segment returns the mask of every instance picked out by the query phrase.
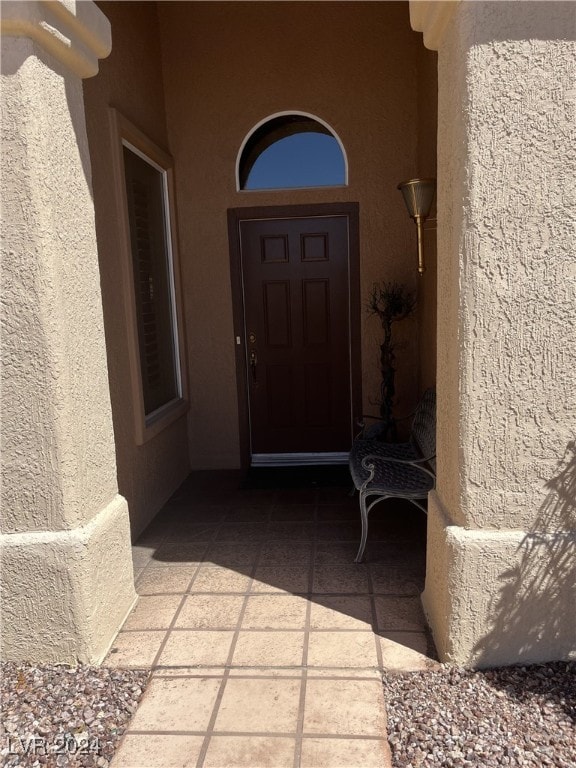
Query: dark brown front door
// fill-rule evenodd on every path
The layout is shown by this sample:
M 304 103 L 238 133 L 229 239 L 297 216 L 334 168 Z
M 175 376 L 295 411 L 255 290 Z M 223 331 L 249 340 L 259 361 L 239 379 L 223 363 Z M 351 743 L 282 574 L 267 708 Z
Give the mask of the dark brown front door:
M 278 463 L 316 454 L 335 455 L 349 451 L 352 430 L 350 300 L 350 222 L 347 214 L 286 218 L 258 218 L 239 220 L 238 229 L 243 298 L 243 338 L 249 406 L 249 426 L 252 463 Z

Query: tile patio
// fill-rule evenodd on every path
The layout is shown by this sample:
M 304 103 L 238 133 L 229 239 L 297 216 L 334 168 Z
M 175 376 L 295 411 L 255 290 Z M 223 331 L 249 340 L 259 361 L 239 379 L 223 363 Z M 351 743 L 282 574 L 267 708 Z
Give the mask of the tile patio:
M 374 512 L 366 564 L 353 564 L 359 538 L 357 499 L 350 499 L 347 488 L 312 488 L 293 490 L 240 490 L 237 473 L 194 473 L 167 504 L 133 548 L 136 587 L 141 598 L 124 625 L 104 663 L 113 666 L 151 666 L 151 680 L 112 764 L 114 768 L 361 768 L 385 768 L 391 764 L 386 734 L 385 694 L 381 682 L 381 670 L 425 669 L 435 662 L 419 599 L 425 572 L 425 519 L 418 511 L 401 504 Z

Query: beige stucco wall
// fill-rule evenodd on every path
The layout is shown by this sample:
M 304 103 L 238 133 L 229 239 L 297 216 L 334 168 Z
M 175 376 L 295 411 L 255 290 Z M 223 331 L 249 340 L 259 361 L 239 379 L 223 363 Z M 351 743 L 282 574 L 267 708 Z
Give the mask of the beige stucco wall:
M 397 183 L 418 173 L 417 98 L 417 52 L 421 37 L 410 30 L 406 3 L 238 3 L 160 3 L 158 9 L 161 31 L 169 146 L 175 160 L 190 369 L 191 410 L 189 419 L 190 453 L 193 467 L 234 467 L 239 463 L 237 400 L 226 209 L 230 207 L 349 201 L 360 203 L 364 409 L 375 412 L 379 386 L 378 353 L 380 330 L 376 318 L 368 318 L 363 308 L 374 280 L 399 280 L 416 289 L 415 226 L 407 216 Z M 235 169 L 238 150 L 249 131 L 264 118 L 289 109 L 313 114 L 330 124 L 342 141 L 348 156 L 349 184 L 348 188 L 269 192 L 236 192 Z M 408 411 L 417 395 L 417 323 L 415 318 L 404 322 L 398 338 L 407 345 L 398 352 L 400 410 Z
M 429 219 L 424 225 L 424 251 L 426 270 L 417 282 L 418 316 L 418 340 L 419 388 L 420 394 L 427 388 L 436 384 L 437 318 L 437 251 L 436 202 L 434 200 Z M 421 45 L 417 49 L 418 128 L 417 173 L 421 178 L 437 178 L 437 127 L 438 95 L 437 52 L 428 50 Z M 413 258 L 417 259 L 415 246 Z
M 438 147 L 439 213 L 438 306 L 438 483 L 429 505 L 428 568 L 424 601 L 440 653 L 448 660 L 480 665 L 574 657 L 576 653 L 576 599 L 572 565 L 576 551 L 574 371 L 576 367 L 575 276 L 573 249 L 575 155 L 571 137 L 573 126 L 574 41 L 570 39 L 574 8 L 571 3 L 477 3 L 460 3 L 439 51 L 439 142 Z
M 108 391 L 99 294 L 92 289 L 99 284 L 97 261 L 81 255 L 95 251 L 95 244 L 89 169 L 82 165 L 76 145 L 77 136 L 84 156 L 87 148 L 82 115 L 82 80 L 67 75 L 66 69 L 27 37 L 5 38 L 3 66 L 3 131 L 3 181 L 7 193 L 3 198 L 3 310 L 6 324 L 3 339 L 3 410 L 9 418 L 3 419 L 3 468 L 9 481 L 4 487 L 4 531 L 11 532 L 69 529 L 87 522 L 95 509 L 105 504 L 117 490 L 114 463 L 109 463 L 105 450 L 85 463 L 94 443 L 109 446 L 111 435 L 110 410 L 91 407 L 94 392 Z M 37 181 L 67 174 L 71 179 L 57 199 L 50 185 Z M 81 355 L 70 345 L 79 331 L 84 342 Z M 62 127 L 59 131 L 50 130 L 54 121 Z M 71 400 L 69 388 L 76 394 Z
M 168 149 L 156 3 L 98 3 L 112 25 L 112 53 L 101 65 L 99 75 L 84 82 L 87 128 L 92 164 L 95 209 L 113 420 L 120 491 L 129 501 L 132 534 L 136 538 L 189 472 L 186 417 L 179 419 L 143 445 L 136 444 L 134 408 L 128 350 L 129 338 L 125 309 L 127 298 L 119 257 L 119 242 L 123 236 L 114 185 L 114 168 L 111 142 L 115 140 L 110 129 L 108 108 L 113 106 L 162 149 Z
M 0 537 L 2 596 L 2 655 L 6 659 L 99 662 L 135 600 L 126 500 L 118 495 L 100 294 L 90 170 L 80 78 L 96 73 L 98 58 L 109 52 L 109 25 L 92 2 L 77 9 L 59 4 L 7 3 L 2 10 L 2 421 L 2 533 Z

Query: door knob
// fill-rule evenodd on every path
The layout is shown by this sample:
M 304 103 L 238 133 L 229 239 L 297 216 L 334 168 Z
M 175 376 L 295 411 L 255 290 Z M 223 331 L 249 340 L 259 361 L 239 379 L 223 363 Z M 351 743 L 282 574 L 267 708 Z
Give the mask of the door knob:
M 256 370 L 257 362 L 257 354 L 255 350 L 250 351 L 250 366 L 252 373 L 252 375 L 255 382 L 257 378 Z

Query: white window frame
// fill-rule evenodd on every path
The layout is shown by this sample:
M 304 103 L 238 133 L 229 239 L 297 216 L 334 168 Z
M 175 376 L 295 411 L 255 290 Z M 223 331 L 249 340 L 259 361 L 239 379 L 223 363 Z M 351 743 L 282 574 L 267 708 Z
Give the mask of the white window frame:
M 343 142 L 338 134 L 331 125 L 321 118 L 311 113 L 299 110 L 282 110 L 284 111 L 275 112 L 264 118 L 254 125 L 245 136 L 240 146 L 236 157 L 235 170 L 235 175 L 236 191 L 245 194 L 251 194 L 265 192 L 308 190 L 319 190 L 349 187 L 349 165 L 347 153 Z M 293 115 L 297 115 L 308 118 L 322 125 L 328 130 L 330 134 L 337 142 L 342 153 L 344 164 L 344 184 L 300 187 L 287 187 L 248 189 L 243 189 L 240 182 L 241 161 L 244 150 L 252 135 L 268 122 L 280 117 L 288 117 Z
M 183 330 L 184 324 L 178 250 L 176 237 L 177 227 L 173 202 L 174 197 L 173 159 L 114 108 L 109 108 L 114 164 L 114 182 L 117 206 L 122 284 L 125 310 L 135 436 L 136 443 L 140 445 L 146 443 L 177 420 L 183 417 L 189 409 L 184 337 Z M 134 153 L 162 174 L 163 181 L 166 245 L 167 243 L 168 279 L 171 303 L 170 309 L 176 374 L 177 396 L 151 413 L 145 414 L 144 395 L 138 328 L 137 308 L 134 283 L 134 272 L 123 151 L 125 147 Z

